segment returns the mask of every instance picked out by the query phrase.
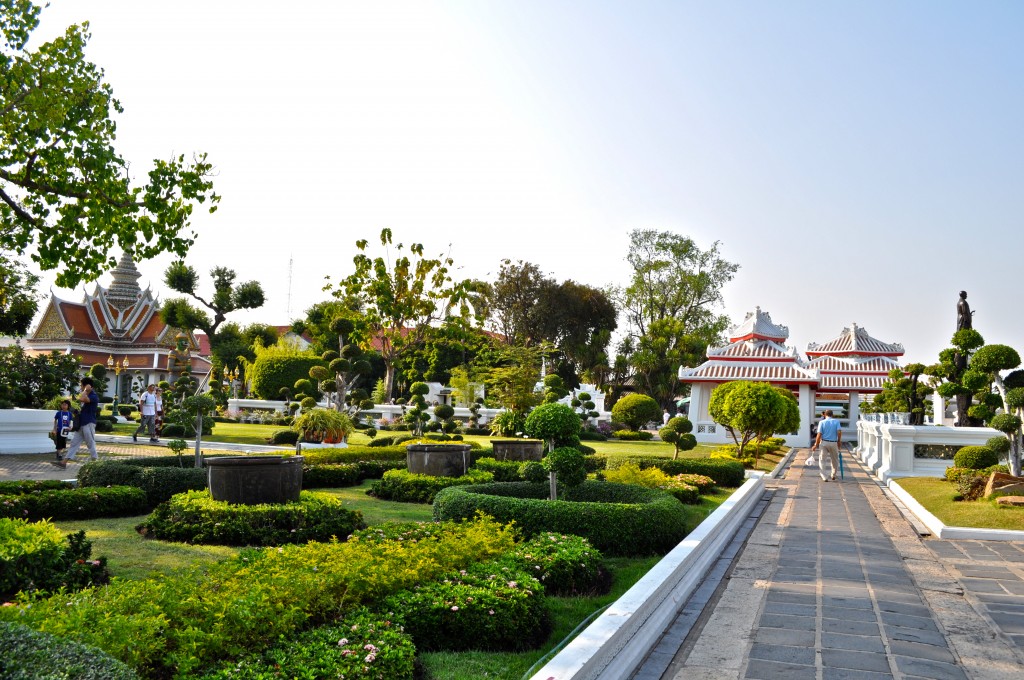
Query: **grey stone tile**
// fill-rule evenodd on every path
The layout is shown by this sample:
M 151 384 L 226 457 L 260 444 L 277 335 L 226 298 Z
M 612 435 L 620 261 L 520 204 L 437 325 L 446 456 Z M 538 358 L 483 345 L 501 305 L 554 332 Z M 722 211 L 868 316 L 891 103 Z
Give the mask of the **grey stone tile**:
M 834 649 L 823 649 L 821 653 L 823 666 L 878 672 L 889 672 L 889 663 L 885 653 L 876 653 Z
M 1014 595 L 1024 596 L 1024 581 L 1014 581 L 1000 580 L 999 583 L 1006 591 Z
M 754 641 L 760 643 L 772 645 L 807 646 L 812 648 L 815 644 L 815 632 L 812 630 L 796 630 L 772 628 L 760 627 L 755 631 Z
M 961 667 L 957 665 L 910 657 L 896 656 L 895 661 L 898 669 L 902 674 L 917 676 L 934 680 L 967 680 L 967 676 Z
M 825 593 L 822 598 L 823 606 L 844 608 L 865 609 L 873 609 L 873 604 L 870 598 L 866 597 L 855 598 L 847 597 L 836 597 Z
M 822 680 L 888 680 L 892 678 L 891 673 L 876 673 L 863 670 L 859 670 L 840 668 L 826 667 L 822 669 Z
M 987 593 L 1000 594 L 1006 592 L 998 582 L 989 579 L 963 578 L 959 582 L 968 590 L 977 593 Z
M 765 604 L 764 612 L 774 614 L 782 614 L 812 617 L 816 615 L 816 606 L 812 604 L 800 604 L 780 602 L 772 602 L 770 601 Z
M 899 602 L 883 601 L 879 601 L 878 606 L 881 611 L 920 617 L 931 618 L 931 610 L 926 606 L 922 604 L 914 604 Z
M 880 653 L 885 653 L 885 647 L 880 637 L 870 636 L 852 635 L 823 632 L 821 638 L 821 644 L 823 648 L 839 649 Z
M 933 631 L 937 631 L 938 629 L 934 621 L 930 616 L 926 617 L 906 615 L 891 612 L 881 611 L 881 618 L 884 624 L 889 625 Z
M 902 640 L 890 640 L 890 648 L 892 653 L 897 655 L 909 657 L 925 659 L 953 664 L 957 660 L 945 645 L 935 645 Z
M 774 614 L 762 614 L 758 626 L 789 629 L 794 630 L 815 630 L 815 618 L 811 617 L 797 616 Z
M 940 632 L 901 627 L 897 626 L 885 626 L 885 632 L 887 637 L 891 640 L 900 640 L 923 643 L 938 646 L 944 646 L 948 643 L 945 638 Z
M 812 666 L 802 666 L 794 664 L 789 664 L 757 659 L 750 659 L 744 677 L 753 680 L 816 680 L 816 668 Z
M 796 604 L 806 604 L 815 605 L 817 598 L 816 593 L 803 593 L 781 592 L 770 590 L 766 597 L 767 602 L 782 602 Z
M 1024 614 L 990 611 L 989 614 L 992 619 L 1000 628 L 1004 633 L 1014 635 L 1024 634 Z
M 839 619 L 822 619 L 822 632 L 841 633 L 855 635 L 880 636 L 879 628 L 877 624 L 872 622 L 865 622 L 851 621 Z
M 835 619 L 839 619 L 851 621 L 863 621 L 876 622 L 877 618 L 875 612 L 870 609 L 861 609 L 841 608 L 826 606 L 822 606 L 822 618 Z
M 811 665 L 815 664 L 815 651 L 814 647 L 798 646 L 774 645 L 755 642 L 751 647 L 749 653 L 749 658 L 773 661 L 790 664 Z
M 1013 573 L 1005 567 L 997 566 L 993 565 L 985 566 L 963 565 L 956 568 L 962 576 L 972 578 L 985 578 L 994 579 L 1009 578 L 1013 576 Z

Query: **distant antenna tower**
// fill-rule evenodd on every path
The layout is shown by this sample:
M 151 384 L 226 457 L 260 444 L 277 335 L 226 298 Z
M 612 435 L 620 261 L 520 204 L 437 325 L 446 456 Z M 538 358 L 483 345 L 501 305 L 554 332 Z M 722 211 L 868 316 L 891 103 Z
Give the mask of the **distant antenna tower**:
M 293 261 L 291 253 L 289 257 L 288 274 L 288 287 L 286 311 L 286 315 L 290 320 L 291 314 L 291 289 L 292 283 Z

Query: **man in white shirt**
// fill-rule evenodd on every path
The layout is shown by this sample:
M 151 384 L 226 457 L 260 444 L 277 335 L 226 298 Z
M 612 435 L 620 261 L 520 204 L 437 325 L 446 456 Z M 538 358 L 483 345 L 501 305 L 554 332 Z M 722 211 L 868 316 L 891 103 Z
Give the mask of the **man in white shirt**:
M 133 441 L 138 441 L 138 433 L 146 429 L 150 437 L 150 443 L 158 443 L 159 441 L 156 437 L 155 423 L 156 415 L 156 407 L 157 401 L 155 392 L 156 386 L 153 382 L 147 385 L 147 390 L 141 396 L 139 402 L 139 408 L 141 415 L 141 421 L 139 426 L 132 436 Z

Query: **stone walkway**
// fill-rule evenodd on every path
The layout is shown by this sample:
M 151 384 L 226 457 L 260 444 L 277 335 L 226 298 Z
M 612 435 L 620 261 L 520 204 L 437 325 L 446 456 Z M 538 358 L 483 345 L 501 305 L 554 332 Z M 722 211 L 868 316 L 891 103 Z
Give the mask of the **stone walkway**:
M 663 639 L 659 650 L 670 644 L 678 651 L 666 665 L 653 655 L 633 677 L 639 679 L 686 680 L 733 678 L 807 680 L 910 678 L 981 680 L 1024 677 L 1024 543 L 921 539 L 880 488 L 848 453 L 845 481 L 823 482 L 815 469 L 801 465 L 806 453 L 800 450 L 782 478 L 770 484 L 775 494 L 698 621 L 679 640 Z

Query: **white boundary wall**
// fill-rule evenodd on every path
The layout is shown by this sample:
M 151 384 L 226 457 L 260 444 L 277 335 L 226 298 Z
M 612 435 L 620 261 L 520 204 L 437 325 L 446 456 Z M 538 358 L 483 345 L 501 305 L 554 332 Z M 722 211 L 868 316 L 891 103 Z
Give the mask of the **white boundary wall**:
M 28 454 L 51 453 L 55 451 L 55 445 L 48 435 L 52 430 L 53 426 L 54 411 L 16 408 L 0 410 L 0 454 Z
M 750 479 L 621 597 L 533 676 L 531 680 L 618 680 L 629 677 L 654 646 L 727 545 L 764 493 L 764 478 L 761 473 Z
M 929 425 L 921 426 L 902 425 L 862 419 L 858 421 L 857 448 L 854 453 L 876 478 L 884 482 L 897 477 L 943 477 L 946 469 L 954 463 L 951 459 L 936 459 L 914 458 L 914 447 L 918 444 L 948 445 L 958 447 L 973 445 L 984 445 L 989 438 L 1002 435 L 998 430 L 985 427 L 950 427 Z

